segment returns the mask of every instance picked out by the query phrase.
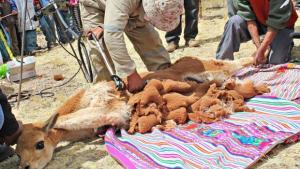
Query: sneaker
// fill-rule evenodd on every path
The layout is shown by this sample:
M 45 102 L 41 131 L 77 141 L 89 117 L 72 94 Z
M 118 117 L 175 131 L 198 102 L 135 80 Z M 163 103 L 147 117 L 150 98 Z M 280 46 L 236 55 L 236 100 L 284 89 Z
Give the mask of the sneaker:
M 199 41 L 194 39 L 191 39 L 186 41 L 186 46 L 191 47 L 196 47 L 200 46 L 200 42 Z
M 172 42 L 168 43 L 168 46 L 166 48 L 166 49 L 169 53 L 174 52 L 177 48 L 178 50 L 179 46 L 178 42 Z

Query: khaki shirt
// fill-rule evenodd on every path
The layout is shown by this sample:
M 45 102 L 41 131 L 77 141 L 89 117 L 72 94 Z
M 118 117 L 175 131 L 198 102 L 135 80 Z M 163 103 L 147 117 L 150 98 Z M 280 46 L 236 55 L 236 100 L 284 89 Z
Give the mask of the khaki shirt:
M 116 68 L 117 74 L 122 77 L 125 77 L 134 72 L 136 68 L 134 61 L 130 57 L 127 50 L 124 38 L 124 32 L 130 31 L 138 27 L 143 27 L 147 23 L 144 19 L 144 11 L 141 0 L 83 0 L 82 3 L 86 6 L 92 6 L 100 11 L 100 22 L 98 26 L 104 27 L 104 37 L 106 45 Z M 98 6 L 96 8 L 94 3 L 97 2 Z

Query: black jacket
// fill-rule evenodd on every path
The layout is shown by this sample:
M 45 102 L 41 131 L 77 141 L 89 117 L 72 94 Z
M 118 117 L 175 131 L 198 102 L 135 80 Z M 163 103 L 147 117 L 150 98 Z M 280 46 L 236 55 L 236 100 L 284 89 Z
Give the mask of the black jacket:
M 9 103 L 8 102 L 7 96 L 3 93 L 1 89 L 0 90 L 0 103 L 3 111 L 4 117 L 4 123 L 0 131 L 0 138 L 2 138 L 6 136 L 9 136 L 15 133 L 18 129 L 18 123 L 15 117 L 12 113 L 12 109 Z

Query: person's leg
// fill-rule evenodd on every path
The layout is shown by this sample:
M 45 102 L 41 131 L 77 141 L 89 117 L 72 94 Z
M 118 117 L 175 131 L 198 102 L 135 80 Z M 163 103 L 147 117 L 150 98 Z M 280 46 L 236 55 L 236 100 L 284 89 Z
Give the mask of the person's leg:
M 282 29 L 284 30 L 280 30 L 277 34 L 270 46 L 271 48 L 270 54 L 269 57 L 269 63 L 272 64 L 280 64 L 288 62 L 291 58 L 291 51 L 293 39 L 288 35 L 293 32 L 295 31 L 292 29 Z
M 86 31 L 92 28 L 94 28 L 98 26 L 102 23 L 104 23 L 104 18 L 100 17 L 104 15 L 102 11 L 97 8 L 98 4 L 94 1 L 89 1 L 90 5 L 85 5 L 85 3 L 81 2 L 80 3 L 80 12 L 84 31 Z M 89 52 L 91 57 L 95 75 L 94 78 L 94 82 L 96 82 L 104 80 L 111 80 L 111 78 L 107 68 L 106 68 L 104 63 L 102 60 L 101 55 L 97 49 L 96 44 L 95 42 L 91 40 L 87 40 L 87 43 L 90 48 Z M 112 61 L 111 60 L 111 65 L 113 65 Z
M 32 55 L 37 46 L 37 37 L 36 30 L 28 30 L 27 32 L 26 30 L 25 39 L 26 39 L 25 44 L 25 49 L 26 53 Z
M 234 6 L 233 1 L 234 0 L 227 0 L 227 4 L 228 16 L 229 18 L 237 14 L 237 11 Z
M 47 45 L 48 47 L 51 43 L 51 39 L 52 40 L 50 36 L 51 36 L 51 32 L 49 31 L 51 31 L 49 26 L 46 20 L 46 17 L 44 16 L 42 16 L 39 21 L 40 22 L 40 26 L 42 27 L 40 27 L 45 37 L 45 40 L 47 41 Z
M 20 53 L 20 51 L 18 45 L 17 35 L 15 27 L 15 25 L 9 25 L 7 26 L 9 34 L 11 39 L 12 51 L 14 54 L 15 55 L 19 55 Z
M 300 0 L 296 0 L 296 9 L 299 10 L 300 6 Z
M 153 71 L 165 68 L 169 66 L 170 62 L 170 58 L 168 53 L 164 47 L 163 48 L 162 42 L 157 31 L 156 31 L 152 25 L 148 24 L 146 24 L 146 25 L 142 27 L 138 27 L 132 30 L 128 31 L 125 30 L 125 32 L 128 37 L 133 44 L 135 49 L 141 57 L 146 66 L 149 71 Z
M 182 31 L 182 17 L 180 18 L 180 22 L 179 24 L 175 29 L 171 31 L 166 33 L 165 38 L 168 44 L 168 47 L 167 45 L 166 49 L 168 52 L 172 52 L 176 50 L 179 47 L 180 35 Z
M 186 41 L 186 45 L 193 47 L 199 46 L 199 42 L 197 41 L 195 41 L 195 39 L 198 33 L 198 22 L 199 4 L 199 0 L 186 0 L 184 1 L 185 11 L 185 25 L 184 38 Z
M 180 22 L 178 26 L 173 30 L 169 32 L 167 32 L 165 36 L 167 43 L 176 42 L 178 43 L 180 39 L 180 37 L 179 37 L 182 31 L 182 27 L 181 20 L 180 18 Z
M 46 16 L 45 19 L 50 29 L 49 31 L 51 34 L 51 36 L 49 37 L 51 40 L 51 42 L 55 43 L 56 41 L 56 36 L 55 38 L 56 34 L 56 32 L 55 25 L 56 27 L 54 20 L 52 16 Z
M 249 32 L 247 28 L 247 24 L 246 21 L 239 16 L 237 15 L 232 16 L 234 17 L 229 18 L 228 22 L 226 23 L 223 35 L 218 47 L 216 55 L 217 60 L 218 59 L 228 59 L 233 60 L 234 58 L 234 52 L 240 51 L 239 50 L 241 42 L 245 42 L 251 39 L 250 33 Z
M 47 35 L 49 40 L 49 45 L 47 44 L 48 49 L 50 49 L 56 45 L 56 37 L 55 24 L 51 16 L 45 16 L 45 20 L 47 24 L 49 29 L 48 32 L 51 34 Z
M 49 18 L 51 17 L 46 16 L 42 17 L 44 18 L 44 27 L 47 29 L 44 34 L 45 34 L 46 39 L 47 37 L 47 42 L 50 43 L 54 43 L 56 41 L 55 38 L 55 30 L 53 21 Z
M 70 29 L 71 30 L 73 30 L 72 19 L 71 12 L 70 14 L 69 8 L 68 10 L 64 12 L 64 17 L 65 21 Z M 69 40 L 72 41 L 73 40 L 73 36 L 71 32 L 67 31 L 67 35 Z
M 58 15 L 57 17 L 55 14 L 54 19 L 56 23 L 58 36 L 61 43 L 62 42 L 63 44 L 67 43 L 73 39 L 71 33 L 69 33 L 66 29 L 61 23 L 58 17 Z M 68 11 L 61 10 L 59 11 L 65 23 L 69 26 L 70 24 L 69 16 Z

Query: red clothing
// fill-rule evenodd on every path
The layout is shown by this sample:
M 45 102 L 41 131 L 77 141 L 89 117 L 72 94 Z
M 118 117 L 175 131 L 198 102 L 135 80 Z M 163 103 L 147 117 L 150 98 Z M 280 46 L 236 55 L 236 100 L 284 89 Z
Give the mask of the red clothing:
M 254 12 L 257 19 L 261 24 L 266 25 L 266 22 L 269 16 L 270 6 L 269 1 L 271 0 L 249 0 L 249 2 L 252 8 L 253 12 Z M 294 25 L 298 17 L 298 16 L 294 7 L 291 2 L 289 5 L 292 5 L 292 9 L 290 18 L 288 22 L 286 23 L 286 27 L 290 28 L 294 27 Z

